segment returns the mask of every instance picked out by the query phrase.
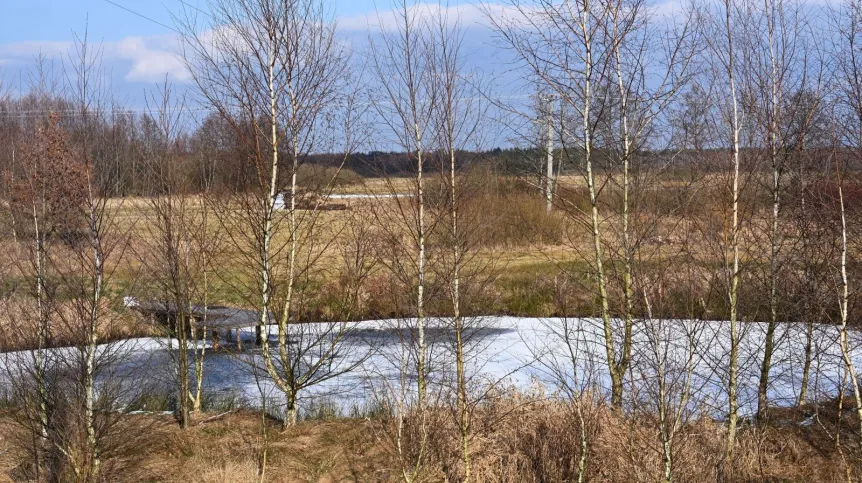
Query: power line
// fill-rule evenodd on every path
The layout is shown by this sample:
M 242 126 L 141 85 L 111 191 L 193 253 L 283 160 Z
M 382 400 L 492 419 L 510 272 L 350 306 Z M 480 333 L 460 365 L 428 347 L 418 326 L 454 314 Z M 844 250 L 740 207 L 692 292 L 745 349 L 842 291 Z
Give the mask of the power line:
M 149 17 L 133 10 L 115 2 L 111 0 L 103 0 L 106 2 L 124 10 L 149 21 L 166 28 L 176 33 L 180 34 L 180 32 L 173 28 Z
M 35 117 L 52 114 L 61 116 L 72 116 L 80 114 L 80 109 L 69 109 L 53 110 L 47 109 L 45 110 L 10 111 L 0 112 L 0 118 L 27 117 Z M 143 108 L 118 108 L 110 109 L 98 110 L 98 113 L 110 114 L 139 113 L 149 114 L 152 113 L 160 113 L 162 110 Z M 214 111 L 209 107 L 185 107 L 182 111 L 195 112 Z
M 211 17 L 211 14 L 195 6 L 188 3 L 183 0 L 178 0 L 181 4 L 185 5 L 201 13 Z
M 80 109 L 47 109 L 13 110 L 11 109 L 7 111 L 0 111 L 0 117 L 19 117 L 43 115 L 49 114 L 66 115 L 74 115 L 80 113 Z M 533 97 L 525 94 L 523 95 L 485 96 L 471 96 L 459 98 L 458 101 L 466 101 L 488 99 L 495 101 L 526 99 Z M 99 112 L 110 113 L 148 113 L 161 111 L 138 106 L 137 108 L 121 108 L 103 109 Z M 190 107 L 186 106 L 182 110 L 195 112 L 214 111 L 215 107 L 205 106 Z M 375 104 L 391 104 L 391 101 L 376 102 L 374 101 L 359 103 L 364 106 Z M 13 97 L 12 102 L 16 101 Z

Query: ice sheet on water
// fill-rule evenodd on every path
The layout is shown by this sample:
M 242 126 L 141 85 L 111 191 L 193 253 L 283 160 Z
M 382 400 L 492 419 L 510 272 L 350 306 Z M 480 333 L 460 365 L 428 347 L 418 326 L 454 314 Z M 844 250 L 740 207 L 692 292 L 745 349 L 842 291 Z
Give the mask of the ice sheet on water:
M 476 392 L 494 385 L 528 391 L 539 384 L 550 394 L 586 388 L 609 388 L 603 325 L 597 318 L 524 318 L 495 316 L 472 319 L 468 325 L 466 363 Z M 634 321 L 632 365 L 626 384 L 645 395 L 657 378 L 656 357 L 662 357 L 667 378 L 677 377 L 687 366 L 693 369 L 691 405 L 721 418 L 726 405 L 727 365 L 730 348 L 728 323 L 690 320 Z M 335 371 L 350 368 L 346 373 L 323 381 L 301 394 L 301 403 L 307 407 L 325 402 L 348 412 L 353 407 L 370 407 L 389 390 L 400 388 L 403 381 L 412 386 L 416 378 L 400 378 L 403 357 L 410 357 L 401 344 L 415 334 L 414 320 L 375 320 L 349 324 L 348 348 L 334 364 Z M 99 349 L 117 355 L 110 373 L 140 387 L 170 387 L 173 367 L 168 347 L 177 348 L 176 342 L 163 338 L 137 338 L 106 344 Z M 253 366 L 260 353 L 249 351 L 238 354 L 211 352 L 206 357 L 205 388 L 211 395 L 229 395 L 259 406 L 263 394 L 269 399 L 279 400 L 274 384 Z M 793 404 L 800 390 L 807 324 L 786 323 L 778 325 L 769 396 L 773 404 Z M 813 334 L 813 354 L 809 393 L 813 397 L 837 393 L 843 364 L 837 342 L 837 327 L 815 324 Z M 740 339 L 739 390 L 741 412 L 754 412 L 766 323 L 742 323 Z M 432 393 L 439 397 L 452 379 L 451 362 L 452 334 L 448 319 L 429 319 L 426 325 Z M 32 351 L 0 354 L 0 385 L 5 383 L 34 359 Z M 73 348 L 60 348 L 49 351 L 52 361 L 74 356 Z M 247 344 L 254 341 L 255 327 L 240 330 Z M 622 337 L 622 321 L 614 320 L 613 338 Z M 862 334 L 850 333 L 855 348 L 862 340 Z M 859 350 L 854 350 L 854 361 L 862 363 Z

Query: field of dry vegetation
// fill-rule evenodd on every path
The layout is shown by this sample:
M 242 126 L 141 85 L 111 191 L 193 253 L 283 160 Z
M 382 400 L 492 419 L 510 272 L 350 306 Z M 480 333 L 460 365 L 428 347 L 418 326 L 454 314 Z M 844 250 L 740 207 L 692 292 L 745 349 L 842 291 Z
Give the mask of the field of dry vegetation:
M 674 471 L 680 481 L 847 481 L 861 462 L 852 448 L 841 449 L 839 439 L 853 440 L 856 426 L 852 415 L 838 420 L 835 400 L 818 407 L 811 405 L 795 409 L 776 409 L 763 426 L 743 426 L 739 436 L 739 448 L 733 468 L 723 469 L 715 455 L 721 453 L 726 433 L 722 425 L 708 418 L 690 422 L 678 441 Z M 191 481 L 203 483 L 257 481 L 263 447 L 260 413 L 245 409 L 201 415 L 195 425 L 183 431 L 170 416 L 127 416 L 122 426 L 126 438 L 134 435 L 111 460 L 112 481 Z M 474 476 L 480 481 L 498 481 L 507 483 L 576 480 L 581 453 L 581 422 L 572 406 L 535 396 L 513 396 L 477 409 L 473 443 Z M 393 456 L 391 420 L 383 416 L 349 417 L 322 414 L 282 432 L 278 421 L 265 421 L 271 434 L 265 444 L 268 462 L 267 482 L 384 482 L 401 480 L 400 467 Z M 608 406 L 584 406 L 586 433 L 590 441 L 586 462 L 586 481 L 654 481 L 663 479 L 662 446 L 646 416 L 622 417 Z M 457 429 L 447 413 L 434 413 L 428 426 L 436 436 L 429 446 L 428 467 L 422 481 L 451 481 L 458 477 Z M 20 481 L 26 473 L 19 465 L 28 458 L 12 443 L 22 432 L 7 413 L 0 413 L 0 448 L 7 448 L 0 456 L 0 481 Z
M 146 112 L 123 108 L 100 79 L 107 78 L 85 35 L 77 36 L 59 72 L 41 56 L 25 93 L 0 88 L 0 481 L 99 483 L 121 481 L 282 482 L 636 482 L 862 481 L 862 107 L 862 1 L 813 5 L 801 0 L 692 0 L 670 16 L 649 0 L 507 0 L 471 6 L 483 20 L 476 27 L 460 6 L 393 0 L 364 42 L 346 41 L 326 0 L 211 0 L 173 15 L 179 64 L 190 74 L 181 90 L 166 82 L 147 94 Z M 508 74 L 490 80 L 470 55 L 473 28 L 488 29 Z M 504 76 L 517 95 L 497 93 Z
M 283 429 L 281 422 L 240 403 L 230 408 L 214 403 L 193 416 L 186 430 L 179 427 L 173 415 L 157 415 L 176 408 L 169 400 L 149 404 L 144 414 L 115 416 L 105 434 L 105 471 L 112 481 L 252 481 L 260 477 L 261 461 L 266 458 L 266 481 L 402 481 L 405 462 L 422 454 L 421 481 L 457 481 L 463 473 L 457 423 L 449 408 L 436 408 L 423 415 L 406 415 L 399 429 L 395 407 L 356 415 L 325 407 L 305 413 L 296 425 Z M 584 393 L 573 400 L 515 391 L 479 397 L 471 408 L 470 443 L 472 477 L 479 481 L 657 481 L 665 477 L 662 427 L 649 403 L 621 412 L 599 396 Z M 536 316 L 600 316 L 591 284 L 590 237 L 580 212 L 565 207 L 584 204 L 582 178 L 569 175 L 559 180 L 560 197 L 567 196 L 549 215 L 539 190 L 523 178 L 495 176 L 466 200 L 461 212 L 475 217 L 474 255 L 462 268 L 482 282 L 464 305 L 464 313 Z M 858 428 L 850 397 L 840 406 L 835 398 L 810 401 L 793 408 L 770 408 L 759 422 L 743 418 L 732 467 L 721 460 L 727 428 L 708 413 L 692 408 L 674 430 L 673 475 L 679 481 L 842 481 L 858 472 L 860 455 L 856 445 Z M 318 261 L 307 277 L 296 320 L 321 323 L 347 316 L 355 320 L 410 317 L 409 290 L 399 290 L 390 268 L 399 253 L 385 248 L 395 238 L 409 238 L 409 228 L 393 221 L 404 200 L 382 198 L 337 199 L 338 209 L 320 211 L 314 236 L 332 241 L 310 249 Z M 707 196 L 708 187 L 721 183 L 726 174 L 710 174 L 685 187 L 688 194 L 681 194 L 674 180 L 653 192 L 649 207 L 671 206 L 671 213 L 641 212 L 644 220 L 658 219 L 640 245 L 650 255 L 642 270 L 674 268 L 661 276 L 666 298 L 658 300 L 654 309 L 670 317 L 690 316 L 726 320 L 726 309 L 710 276 L 723 262 L 706 237 L 677 235 L 694 230 L 721 210 L 722 201 Z M 123 240 L 125 253 L 108 268 L 112 301 L 98 331 L 101 342 L 139 336 L 164 336 L 166 331 L 118 303 L 126 295 L 157 298 L 162 285 L 142 254 L 160 236 L 157 198 L 110 199 L 107 205 L 117 225 L 112 235 Z M 249 245 L 222 242 L 212 253 L 208 303 L 256 308 L 237 288 L 252 285 L 254 274 L 247 269 Z M 15 405 L 0 411 L 0 474 L 15 482 L 28 473 L 28 427 L 19 422 Z M 30 316 L 37 309 L 15 288 L 5 293 L 2 346 L 6 351 L 36 347 Z M 214 205 L 221 212 L 205 235 L 212 240 L 224 240 L 243 228 L 229 211 L 243 212 L 242 202 L 207 199 L 199 195 L 188 198 L 187 214 L 196 226 Z M 769 259 L 757 251 L 759 235 L 754 227 L 769 221 L 768 203 L 752 202 L 742 258 L 751 266 L 766 265 Z M 410 179 L 366 179 L 340 187 L 338 193 L 384 194 L 410 192 Z M 426 280 L 428 316 L 448 317 L 449 312 L 443 287 L 447 276 L 432 271 Z M 757 321 L 768 309 L 768 292 L 751 277 L 749 291 L 741 294 L 743 317 Z M 348 312 L 337 295 L 350 283 L 351 257 L 366 256 L 367 272 L 353 289 L 356 295 Z M 6 267 L 7 288 L 26 277 L 27 253 L 8 238 L 4 242 L 20 259 Z M 66 346 L 76 343 L 75 326 L 55 325 L 47 346 Z M 447 245 L 446 232 L 433 226 L 428 233 L 429 258 Z M 619 231 L 619 217 L 609 212 L 601 225 L 606 233 Z M 53 300 L 56 311 L 74 312 L 75 304 L 62 295 Z M 74 256 L 74 246 L 56 246 L 53 255 L 59 259 Z M 610 299 L 621 299 L 623 287 L 612 281 Z M 475 176 L 488 181 L 488 173 L 464 173 L 464 186 Z M 689 197 L 693 206 L 677 209 L 682 196 Z M 423 431 L 435 436 L 424 444 L 417 441 Z M 615 316 L 624 316 L 624 308 L 616 307 Z M 614 251 L 612 234 L 605 245 Z M 602 201 L 612 207 L 612 193 Z

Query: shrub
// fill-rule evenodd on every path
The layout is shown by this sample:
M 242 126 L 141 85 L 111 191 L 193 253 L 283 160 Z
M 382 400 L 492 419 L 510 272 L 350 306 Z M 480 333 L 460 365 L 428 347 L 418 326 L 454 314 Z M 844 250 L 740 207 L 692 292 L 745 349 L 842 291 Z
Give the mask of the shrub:
M 300 187 L 312 190 L 323 190 L 329 187 L 334 188 L 359 184 L 362 182 L 363 178 L 351 169 L 313 164 L 304 164 L 299 166 L 297 173 L 297 182 Z

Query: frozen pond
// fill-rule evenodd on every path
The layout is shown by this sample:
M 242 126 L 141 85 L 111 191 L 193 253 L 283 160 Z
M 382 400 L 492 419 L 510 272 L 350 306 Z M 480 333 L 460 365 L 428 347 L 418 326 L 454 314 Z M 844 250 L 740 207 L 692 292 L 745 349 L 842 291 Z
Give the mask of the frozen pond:
M 469 319 L 466 362 L 473 394 L 485 394 L 492 387 L 533 391 L 539 388 L 550 396 L 566 392 L 609 387 L 601 320 L 591 319 L 486 317 Z M 355 322 L 341 327 L 348 329 L 336 358 L 314 375 L 320 382 L 300 393 L 300 406 L 306 409 L 321 404 L 338 406 L 344 413 L 371 406 L 400 392 L 402 385 L 412 386 L 416 376 L 401 370 L 412 367 L 409 339 L 415 334 L 410 319 Z M 727 362 L 730 346 L 727 322 L 676 321 L 635 321 L 632 366 L 625 383 L 636 390 L 626 394 L 639 394 L 645 400 L 655 384 L 659 358 L 669 381 L 676 381 L 690 369 L 692 377 L 690 405 L 721 417 L 726 403 Z M 206 353 L 204 388 L 209 397 L 240 399 L 251 405 L 259 406 L 263 394 L 273 402 L 278 401 L 278 391 L 260 368 L 263 359 L 259 350 L 249 350 L 239 353 L 225 350 Z M 174 367 L 167 339 L 143 338 L 107 344 L 101 348 L 117 356 L 106 371 L 130 387 L 169 392 Z M 773 404 L 790 405 L 798 398 L 802 377 L 807 328 L 805 324 L 781 324 L 776 332 L 776 348 L 769 392 Z M 835 326 L 814 325 L 808 398 L 824 397 L 836 394 L 843 366 L 837 341 L 838 330 Z M 741 412 L 754 412 L 766 323 L 744 323 L 741 330 L 739 386 Z M 431 395 L 443 397 L 452 383 L 452 332 L 447 319 L 427 320 Z M 0 384 L 8 387 L 22 366 L 33 363 L 31 352 L 0 354 Z M 306 337 L 319 335 L 330 325 L 303 324 Z M 74 352 L 69 349 L 50 350 L 52 360 L 61 361 Z M 254 342 L 254 327 L 241 331 L 247 349 Z M 310 345 L 304 362 L 313 364 L 320 349 Z M 855 349 L 862 339 L 856 332 L 851 334 Z M 856 364 L 862 364 L 858 349 L 854 351 Z

